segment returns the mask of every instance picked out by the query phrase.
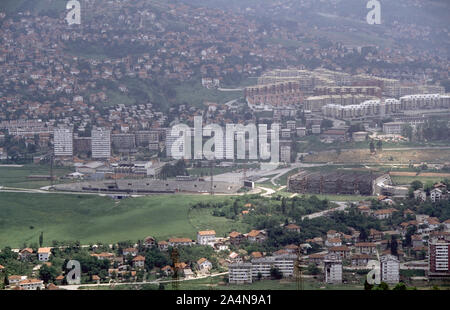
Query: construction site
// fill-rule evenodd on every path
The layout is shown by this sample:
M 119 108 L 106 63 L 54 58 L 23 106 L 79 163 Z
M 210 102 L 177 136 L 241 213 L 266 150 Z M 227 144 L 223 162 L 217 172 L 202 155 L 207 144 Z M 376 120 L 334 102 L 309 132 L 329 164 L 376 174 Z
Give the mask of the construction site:
M 72 183 L 55 185 L 54 189 L 58 191 L 79 192 L 95 192 L 109 194 L 122 194 L 135 195 L 175 193 L 203 193 L 234 194 L 243 186 L 239 184 L 216 181 L 190 180 L 167 180 L 145 179 L 126 179 L 122 180 L 110 180 Z
M 357 171 L 353 170 L 347 171 L 343 170 L 328 172 L 315 172 L 303 170 L 296 174 L 289 177 L 288 180 L 288 189 L 290 192 L 306 194 L 332 194 L 355 195 L 367 195 L 369 196 L 379 194 L 380 189 L 377 185 L 381 182 L 378 180 L 383 180 L 383 183 L 390 179 L 388 175 L 371 171 Z

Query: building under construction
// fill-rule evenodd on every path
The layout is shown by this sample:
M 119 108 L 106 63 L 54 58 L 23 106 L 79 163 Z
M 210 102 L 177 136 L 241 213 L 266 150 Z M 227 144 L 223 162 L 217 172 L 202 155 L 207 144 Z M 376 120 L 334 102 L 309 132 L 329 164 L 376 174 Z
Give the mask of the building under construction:
M 378 179 L 382 178 L 385 174 L 376 173 L 369 171 L 349 171 L 339 170 L 341 171 L 325 172 L 320 172 L 302 171 L 297 174 L 290 176 L 288 180 L 288 187 L 290 192 L 300 193 L 321 194 L 335 194 L 358 195 L 375 195 L 377 191 L 377 187 Z

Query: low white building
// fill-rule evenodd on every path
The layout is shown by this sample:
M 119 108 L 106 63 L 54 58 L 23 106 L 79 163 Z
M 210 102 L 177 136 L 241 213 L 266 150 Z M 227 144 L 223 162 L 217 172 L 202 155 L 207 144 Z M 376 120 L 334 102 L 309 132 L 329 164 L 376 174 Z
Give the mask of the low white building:
M 432 202 L 437 202 L 441 200 L 442 195 L 442 191 L 440 189 L 436 188 L 430 191 L 430 198 Z
M 241 284 L 252 283 L 252 264 L 250 263 L 233 263 L 228 266 L 229 274 L 229 283 L 232 284 Z
M 197 243 L 201 245 L 213 245 L 216 239 L 216 232 L 213 230 L 209 230 L 207 231 L 199 231 L 197 234 Z
M 43 248 L 39 248 L 38 251 L 38 260 L 42 262 L 46 262 L 49 261 L 51 254 L 51 248 L 49 247 L 45 247 Z
M 38 279 L 27 279 L 18 283 L 18 285 L 21 289 L 26 290 L 40 290 L 45 288 L 44 285 L 43 281 Z

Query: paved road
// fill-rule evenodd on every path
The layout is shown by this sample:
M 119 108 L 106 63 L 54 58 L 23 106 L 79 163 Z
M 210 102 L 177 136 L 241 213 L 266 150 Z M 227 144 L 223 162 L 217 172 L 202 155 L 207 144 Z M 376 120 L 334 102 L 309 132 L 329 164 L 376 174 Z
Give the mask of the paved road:
M 302 216 L 302 220 L 306 218 L 311 219 L 321 217 L 326 215 L 329 213 L 340 211 L 344 211 L 346 209 L 350 206 L 350 203 L 346 202 L 331 201 L 334 203 L 339 205 L 338 207 L 322 211 L 314 213 L 308 215 Z
M 154 280 L 156 281 L 134 282 L 128 282 L 118 283 L 112 282 L 108 283 L 92 284 L 68 285 L 62 285 L 58 287 L 68 290 L 77 290 L 81 287 L 92 287 L 105 286 L 132 285 L 139 285 L 150 284 L 171 283 L 175 281 L 171 280 L 162 280 L 164 281 Z M 228 272 L 221 272 L 223 273 L 219 273 L 208 275 L 202 276 L 190 279 L 181 279 L 176 281 L 176 282 L 180 282 L 194 280 L 202 279 L 207 278 L 216 277 L 228 274 Z

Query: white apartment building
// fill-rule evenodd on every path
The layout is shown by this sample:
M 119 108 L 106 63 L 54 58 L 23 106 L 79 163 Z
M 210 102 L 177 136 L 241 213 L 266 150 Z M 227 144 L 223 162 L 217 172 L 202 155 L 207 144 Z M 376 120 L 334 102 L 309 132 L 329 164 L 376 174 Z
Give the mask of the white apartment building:
M 291 161 L 291 146 L 289 145 L 281 145 L 280 148 L 280 161 L 283 162 L 290 163 Z
M 296 255 L 290 254 L 285 255 L 269 256 L 268 257 L 256 258 L 252 259 L 251 264 L 252 262 L 252 273 L 253 277 L 258 277 L 258 273 L 264 278 L 269 278 L 271 269 L 275 268 L 279 269 L 282 273 L 284 277 L 289 277 L 293 276 L 294 267 L 294 263 L 296 259 Z
M 18 285 L 21 289 L 26 290 L 34 290 L 43 289 L 45 288 L 44 285 L 43 281 L 38 279 L 27 279 L 18 283 Z
M 448 241 L 442 240 L 437 240 L 433 238 L 433 239 L 429 241 L 429 269 L 428 276 L 444 276 L 446 277 L 450 276 L 450 264 L 449 260 L 450 244 Z
M 400 264 L 398 258 L 390 254 L 385 255 L 381 256 L 380 263 L 380 267 L 381 281 L 388 283 L 397 283 L 399 282 L 399 278 Z
M 383 124 L 383 132 L 386 134 L 400 134 L 402 133 L 402 129 L 404 125 L 404 123 L 402 122 L 389 122 Z
M 402 110 L 412 110 L 429 109 L 450 108 L 450 95 L 430 94 L 417 94 L 415 95 L 411 95 L 400 97 L 401 107 Z
M 54 155 L 57 156 L 66 156 L 70 157 L 73 156 L 73 128 L 59 127 L 54 129 Z
M 430 198 L 432 202 L 437 202 L 441 200 L 442 195 L 442 191 L 440 189 L 436 188 L 430 191 Z
M 109 159 L 111 156 L 111 134 L 110 130 L 103 128 L 94 127 L 91 134 L 92 138 L 92 143 L 91 148 L 92 154 L 92 158 L 97 159 Z
M 197 243 L 201 245 L 211 245 L 215 243 L 216 237 L 216 232 L 213 230 L 210 230 L 206 231 L 199 231 L 197 234 Z
M 51 253 L 51 248 L 49 247 L 45 247 L 43 248 L 39 248 L 37 253 L 38 255 L 38 260 L 42 262 L 45 262 L 49 260 Z
M 241 284 L 252 283 L 252 264 L 250 263 L 233 263 L 228 266 L 229 274 L 229 283 L 232 284 Z
M 334 254 L 327 254 L 324 258 L 324 266 L 325 278 L 325 282 L 331 284 L 335 284 L 342 283 L 342 261 L 340 257 L 338 255 Z

